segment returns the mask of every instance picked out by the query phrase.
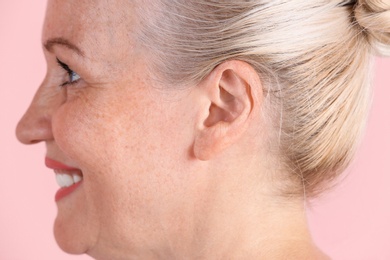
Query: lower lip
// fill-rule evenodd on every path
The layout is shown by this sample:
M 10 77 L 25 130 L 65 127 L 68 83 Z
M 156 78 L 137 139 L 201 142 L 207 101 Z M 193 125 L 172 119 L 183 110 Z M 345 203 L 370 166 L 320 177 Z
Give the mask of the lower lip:
M 79 182 L 68 187 L 60 188 L 57 192 L 55 196 L 55 200 L 56 202 L 71 194 L 72 193 L 81 185 L 82 181 Z

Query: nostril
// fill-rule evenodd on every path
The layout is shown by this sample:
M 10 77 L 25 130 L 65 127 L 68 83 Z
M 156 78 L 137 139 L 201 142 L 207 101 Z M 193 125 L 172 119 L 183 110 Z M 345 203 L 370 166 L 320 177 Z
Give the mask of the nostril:
M 42 141 L 36 140 L 32 140 L 32 142 L 31 140 L 29 144 L 36 144 Z

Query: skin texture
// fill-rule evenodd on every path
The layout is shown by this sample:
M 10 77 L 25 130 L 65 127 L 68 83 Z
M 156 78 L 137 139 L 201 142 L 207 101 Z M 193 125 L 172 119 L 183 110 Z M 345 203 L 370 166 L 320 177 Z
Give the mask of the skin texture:
M 57 202 L 58 212 L 54 227 L 55 237 L 60 247 L 68 253 L 79 254 L 86 253 L 97 259 L 318 259 L 325 258 L 312 243 L 306 224 L 302 198 L 285 200 L 275 192 L 281 172 L 274 170 L 274 159 L 264 147 L 268 129 L 260 116 L 263 97 L 260 79 L 251 66 L 241 61 L 231 61 L 221 64 L 197 86 L 176 90 L 153 80 L 153 73 L 148 68 L 148 53 L 138 45 L 132 33 L 139 26 L 131 10 L 137 7 L 135 1 L 70 1 L 49 0 L 42 40 L 48 68 L 46 76 L 36 94 L 30 107 L 17 127 L 17 136 L 24 144 L 46 143 L 48 157 L 82 170 L 84 182 L 73 193 Z M 58 87 L 68 80 L 67 72 L 57 65 L 56 57 L 65 63 L 82 78 L 76 84 Z M 59 42 L 58 37 L 72 43 L 81 51 L 76 51 Z

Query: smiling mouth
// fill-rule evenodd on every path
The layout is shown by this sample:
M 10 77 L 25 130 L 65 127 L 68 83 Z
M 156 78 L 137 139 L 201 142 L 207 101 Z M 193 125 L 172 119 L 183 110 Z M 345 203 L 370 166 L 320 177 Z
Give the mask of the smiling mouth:
M 45 164 L 48 168 L 53 169 L 56 176 L 57 183 L 60 187 L 55 196 L 55 200 L 56 202 L 67 196 L 77 189 L 82 183 L 83 179 L 83 175 L 81 170 L 64 164 L 49 158 L 45 158 Z
M 80 170 L 64 170 L 54 169 L 54 171 L 56 175 L 56 179 L 57 183 L 60 187 L 60 188 L 55 195 L 55 201 L 57 202 L 65 197 L 66 197 L 72 193 L 81 185 L 83 178 L 82 174 Z

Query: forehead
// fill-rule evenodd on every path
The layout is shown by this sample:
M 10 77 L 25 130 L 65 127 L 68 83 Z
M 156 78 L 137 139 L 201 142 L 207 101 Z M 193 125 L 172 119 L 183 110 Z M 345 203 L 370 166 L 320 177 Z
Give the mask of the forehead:
M 112 49 L 120 47 L 123 48 L 129 45 L 124 42 L 129 43 L 129 38 L 136 26 L 135 11 L 136 5 L 134 0 L 49 0 L 48 3 L 42 37 L 43 43 L 51 38 L 63 38 L 74 43 L 83 48 L 87 55 L 106 50 L 108 46 Z

